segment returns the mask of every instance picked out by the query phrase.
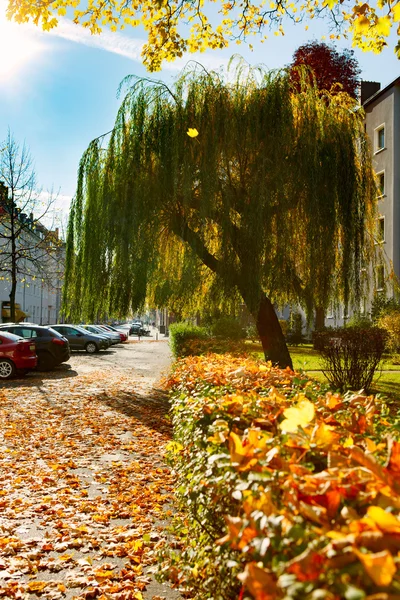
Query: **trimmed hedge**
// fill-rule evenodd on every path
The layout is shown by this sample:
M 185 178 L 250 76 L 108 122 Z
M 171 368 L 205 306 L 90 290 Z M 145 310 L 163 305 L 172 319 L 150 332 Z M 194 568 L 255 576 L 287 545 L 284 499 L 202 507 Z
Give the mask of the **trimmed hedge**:
M 172 323 L 169 328 L 169 337 L 171 350 L 175 358 L 180 358 L 192 354 L 192 349 L 191 345 L 193 341 L 196 341 L 208 338 L 208 335 L 206 329 L 186 322 Z
M 245 340 L 227 339 L 220 337 L 211 337 L 205 328 L 196 326 L 186 323 L 175 323 L 170 326 L 170 343 L 171 349 L 175 358 L 182 358 L 188 356 L 193 356 L 206 354 L 211 352 L 220 354 L 231 353 L 241 355 L 245 352 Z
M 399 560 L 400 540 L 400 465 L 399 420 L 391 419 L 385 406 L 372 396 L 334 394 L 318 384 L 289 370 L 280 370 L 255 360 L 226 356 L 209 355 L 202 357 L 190 357 L 178 362 L 166 385 L 171 390 L 175 440 L 169 444 L 169 458 L 178 478 L 177 499 L 180 511 L 173 525 L 174 542 L 160 552 L 159 578 L 171 580 L 193 598 L 212 600 L 248 599 L 265 600 L 398 600 L 400 593 Z

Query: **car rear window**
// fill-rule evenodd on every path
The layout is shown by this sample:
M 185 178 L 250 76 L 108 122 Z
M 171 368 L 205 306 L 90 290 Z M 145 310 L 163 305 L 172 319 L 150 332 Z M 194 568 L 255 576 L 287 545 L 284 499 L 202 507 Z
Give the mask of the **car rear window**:
M 59 338 L 63 337 L 60 333 L 51 327 L 48 327 L 47 330 L 51 335 L 51 337 L 55 337 Z
M 7 340 L 8 341 L 12 341 L 17 342 L 22 340 L 23 339 L 22 337 L 9 332 L 3 331 L 1 331 L 0 334 L 0 342 L 3 343 Z
M 26 338 L 34 338 L 38 337 L 38 335 L 37 330 L 29 327 L 16 327 L 12 329 L 12 333 L 21 337 Z

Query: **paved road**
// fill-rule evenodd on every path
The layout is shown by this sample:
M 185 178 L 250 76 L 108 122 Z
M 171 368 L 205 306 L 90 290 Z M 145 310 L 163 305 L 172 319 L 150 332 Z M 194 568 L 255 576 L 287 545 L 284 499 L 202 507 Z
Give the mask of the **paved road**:
M 172 477 L 162 458 L 163 450 L 171 435 L 171 426 L 167 415 L 168 405 L 164 396 L 157 392 L 158 382 L 171 363 L 171 355 L 167 339 L 143 339 L 130 341 L 94 355 L 78 352 L 73 353 L 69 362 L 48 373 L 32 372 L 23 378 L 0 383 L 0 563 L 0 597 L 10 599 L 71 600 L 77 598 L 96 598 L 103 593 L 110 599 L 140 599 L 139 589 L 145 600 L 165 598 L 171 600 L 179 598 L 178 592 L 156 582 L 152 574 L 155 547 L 165 536 L 166 515 L 171 508 Z

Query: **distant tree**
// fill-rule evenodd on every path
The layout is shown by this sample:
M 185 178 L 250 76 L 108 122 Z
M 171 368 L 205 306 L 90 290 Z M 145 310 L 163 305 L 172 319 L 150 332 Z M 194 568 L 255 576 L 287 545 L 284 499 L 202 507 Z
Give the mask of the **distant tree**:
M 345 92 L 354 98 L 357 98 L 357 93 L 360 83 L 359 77 L 361 70 L 352 50 L 345 49 L 343 52 L 339 53 L 332 45 L 328 45 L 322 42 L 313 41 L 299 47 L 295 52 L 293 56 L 293 60 L 290 66 L 292 79 L 299 84 L 300 76 L 296 68 L 303 65 L 311 69 L 313 77 L 317 86 L 321 90 L 325 90 L 333 94 L 340 91 Z
M 46 227 L 40 222 L 43 217 L 48 216 L 53 202 L 51 193 L 45 202 L 36 187 L 36 176 L 31 155 L 25 144 L 21 147 L 15 140 L 9 130 L 7 138 L 1 145 L 0 156 L 0 275 L 1 279 L 10 282 L 10 318 L 12 322 L 16 321 L 15 299 L 18 282 L 24 281 L 28 276 L 45 280 L 49 283 L 52 279 L 57 265 L 56 252 L 60 243 L 54 231 Z
M 125 315 L 147 301 L 153 306 L 167 306 L 175 312 L 193 314 L 198 310 L 220 305 L 225 299 L 242 300 L 255 321 L 266 359 L 285 367 L 293 364 L 273 305 L 298 302 L 310 308 L 309 298 L 327 307 L 333 297 L 346 301 L 360 290 L 360 262 L 374 243 L 365 233 L 366 227 L 373 227 L 376 190 L 362 117 L 347 94 L 339 95 L 326 104 L 313 86 L 304 86 L 302 93 L 293 95 L 288 72 L 270 73 L 259 70 L 239 73 L 238 79 L 228 85 L 215 73 L 188 71 L 171 90 L 163 83 L 137 79 L 122 103 L 107 149 L 102 147 L 103 137 L 93 141 L 81 160 L 77 192 L 70 214 L 63 304 L 67 319 L 95 318 L 100 312 Z

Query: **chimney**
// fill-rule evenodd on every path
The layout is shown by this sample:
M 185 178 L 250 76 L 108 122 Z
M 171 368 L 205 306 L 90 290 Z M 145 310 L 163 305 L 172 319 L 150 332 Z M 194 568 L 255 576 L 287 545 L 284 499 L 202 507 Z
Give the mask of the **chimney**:
M 381 89 L 381 84 L 378 82 L 365 81 L 361 81 L 361 105 L 362 105 L 370 98 Z

